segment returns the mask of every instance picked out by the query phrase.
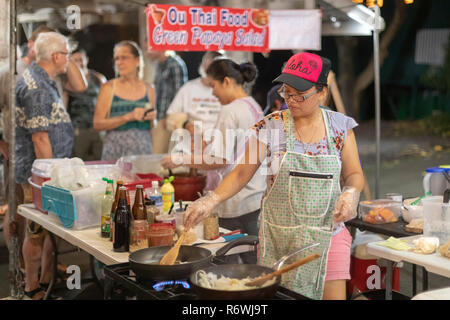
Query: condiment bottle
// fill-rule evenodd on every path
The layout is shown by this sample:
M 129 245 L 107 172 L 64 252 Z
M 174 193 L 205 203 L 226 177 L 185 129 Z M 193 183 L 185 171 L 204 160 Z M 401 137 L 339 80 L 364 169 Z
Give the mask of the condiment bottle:
M 148 224 L 153 224 L 155 221 L 155 217 L 160 214 L 160 211 L 158 207 L 156 207 L 155 202 L 154 200 L 150 199 L 145 199 L 145 204 L 147 212 L 147 218 Z
M 111 215 L 110 222 L 111 220 L 110 233 L 110 241 L 113 241 L 114 233 L 114 215 L 117 208 L 119 197 L 119 190 L 121 186 L 122 188 L 123 182 L 122 180 L 118 180 L 115 194 L 115 199 L 112 205 L 111 210 Z
M 119 190 L 119 199 L 118 203 L 117 208 L 114 214 L 114 225 L 113 246 L 113 250 L 117 252 L 129 252 L 130 230 L 130 222 L 131 214 L 129 210 L 129 206 L 127 202 L 126 191 L 126 187 L 121 186 Z
M 174 196 L 175 190 L 172 184 L 170 183 L 174 180 L 174 176 L 170 176 L 170 178 L 164 180 L 164 184 L 161 188 L 162 197 L 163 205 L 163 212 L 167 214 L 171 207 L 174 202 Z
M 147 212 L 146 207 L 144 203 L 144 198 L 143 185 L 137 185 L 136 188 L 135 200 L 132 209 L 133 216 L 135 220 L 147 220 Z
M 113 180 L 110 180 L 106 178 L 102 179 L 107 182 L 106 192 L 102 201 L 101 225 L 101 237 L 105 238 L 109 238 L 110 237 L 111 229 L 111 211 L 112 205 L 114 201 L 113 190 Z
M 219 230 L 218 215 L 214 213 L 208 217 L 204 220 L 203 224 L 204 230 L 204 239 L 209 240 L 211 240 L 218 236 L 219 236 Z

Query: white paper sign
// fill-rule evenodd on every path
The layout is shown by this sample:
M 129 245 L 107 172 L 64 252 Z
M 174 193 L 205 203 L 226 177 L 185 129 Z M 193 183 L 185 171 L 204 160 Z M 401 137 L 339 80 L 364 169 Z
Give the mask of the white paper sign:
M 320 10 L 271 10 L 269 18 L 269 47 L 271 50 L 292 49 L 315 50 L 321 50 L 321 15 Z

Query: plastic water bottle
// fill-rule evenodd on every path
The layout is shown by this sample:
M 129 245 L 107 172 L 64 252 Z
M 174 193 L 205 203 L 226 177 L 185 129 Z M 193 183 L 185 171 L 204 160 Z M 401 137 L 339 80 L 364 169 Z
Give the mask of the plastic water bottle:
M 148 195 L 149 199 L 154 201 L 155 203 L 155 205 L 158 209 L 161 214 L 162 212 L 162 205 L 163 207 L 162 195 L 161 190 L 159 186 L 159 182 L 157 181 L 152 181 L 152 187 Z

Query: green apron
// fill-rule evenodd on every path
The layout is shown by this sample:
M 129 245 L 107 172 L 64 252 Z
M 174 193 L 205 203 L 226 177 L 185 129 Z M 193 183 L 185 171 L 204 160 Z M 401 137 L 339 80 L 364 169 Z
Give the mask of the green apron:
M 331 129 L 326 111 L 322 110 L 322 115 L 325 123 L 328 145 L 331 155 L 311 156 L 294 152 L 294 121 L 289 110 L 287 110 L 286 133 L 286 153 L 283 158 L 274 183 L 267 196 L 263 199 L 262 206 L 260 234 L 259 264 L 271 267 L 277 260 L 301 247 L 314 242 L 320 242 L 320 245 L 302 252 L 296 258 L 304 257 L 318 251 L 321 257 L 283 275 L 282 285 L 309 298 L 322 300 L 327 264 L 328 252 L 332 236 L 334 204 L 340 194 L 340 177 L 341 165 L 335 144 L 332 140 Z

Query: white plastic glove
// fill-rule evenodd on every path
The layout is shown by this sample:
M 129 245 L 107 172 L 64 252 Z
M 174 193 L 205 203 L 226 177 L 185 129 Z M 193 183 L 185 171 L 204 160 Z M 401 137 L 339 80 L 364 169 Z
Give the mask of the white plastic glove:
M 335 209 L 333 212 L 333 220 L 335 225 L 352 219 L 357 216 L 357 207 L 359 202 L 360 192 L 356 190 L 357 189 L 353 187 L 349 187 L 345 186 L 343 189 L 341 194 L 336 202 Z
M 186 229 L 190 229 L 206 218 L 212 213 L 214 209 L 219 203 L 219 197 L 213 191 L 209 191 L 207 195 L 200 198 L 195 201 L 190 205 L 188 207 L 184 214 L 183 219 L 183 224 Z
M 165 169 L 172 169 L 176 168 L 185 164 L 189 164 L 189 157 L 185 155 L 176 153 L 178 154 L 172 154 L 167 156 L 161 160 L 161 166 Z
M 167 130 L 172 131 L 182 128 L 183 125 L 188 118 L 188 116 L 186 113 L 180 112 L 176 112 L 167 116 Z

